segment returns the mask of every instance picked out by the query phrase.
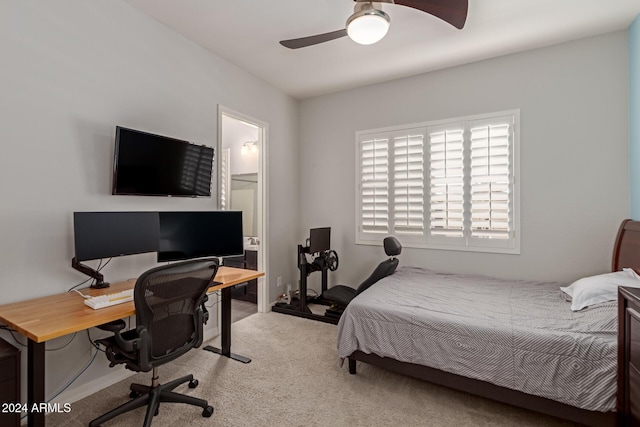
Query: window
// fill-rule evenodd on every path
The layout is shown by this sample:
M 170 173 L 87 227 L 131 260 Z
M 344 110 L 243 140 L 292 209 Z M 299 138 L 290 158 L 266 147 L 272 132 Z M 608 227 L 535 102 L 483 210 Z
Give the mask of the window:
M 357 231 L 356 242 L 362 244 L 380 244 L 384 236 L 392 234 L 399 238 L 405 246 L 446 249 L 519 253 L 519 189 L 515 178 L 519 163 L 518 150 L 519 110 L 511 111 L 389 128 L 357 132 Z

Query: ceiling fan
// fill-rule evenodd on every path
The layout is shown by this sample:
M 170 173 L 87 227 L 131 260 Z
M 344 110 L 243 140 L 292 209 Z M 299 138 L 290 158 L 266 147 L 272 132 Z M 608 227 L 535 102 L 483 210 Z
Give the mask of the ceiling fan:
M 299 38 L 280 41 L 281 45 L 291 49 L 296 49 L 313 45 L 348 36 L 357 43 L 364 44 L 372 44 L 382 39 L 387 33 L 390 23 L 390 17 L 381 10 L 381 3 L 393 3 L 417 9 L 437 17 L 459 29 L 463 28 L 466 20 L 468 5 L 468 0 L 379 0 L 375 2 L 364 0 L 354 0 L 356 3 L 353 14 L 347 19 L 346 28 L 332 32 Z

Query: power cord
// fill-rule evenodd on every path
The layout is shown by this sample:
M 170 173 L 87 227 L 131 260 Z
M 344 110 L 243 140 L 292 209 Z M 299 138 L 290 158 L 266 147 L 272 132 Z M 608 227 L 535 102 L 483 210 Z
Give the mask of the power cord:
M 71 288 L 68 292 L 75 292 L 82 296 L 84 299 L 88 299 L 92 297 L 91 296 L 85 295 L 81 293 L 81 292 L 76 289 Z
M 56 351 L 64 349 L 66 347 L 71 344 L 71 343 L 75 338 L 77 334 L 77 333 L 78 332 L 74 333 L 67 343 L 58 348 L 48 349 L 45 348 L 45 351 Z
M 23 343 L 16 337 L 15 332 L 18 332 L 13 329 L 5 325 L 0 325 L 0 330 L 4 330 L 10 333 L 13 339 L 16 343 L 17 344 L 23 347 L 27 347 L 27 344 Z M 71 336 L 71 337 L 68 342 L 61 346 L 57 348 L 55 348 L 49 349 L 45 348 L 45 351 L 57 351 L 63 349 L 69 345 L 71 344 L 71 343 L 75 338 L 77 334 L 77 332 Z
M 60 391 L 55 394 L 49 399 L 45 403 L 49 403 L 70 387 L 93 363 L 99 351 L 95 351 L 89 361 L 82 370 L 75 375 L 68 383 L 64 385 Z M 20 418 L 26 417 L 28 415 L 26 414 Z
M 93 363 L 97 355 L 100 351 L 104 352 L 104 350 L 100 349 L 93 341 L 90 336 L 88 328 L 87 330 L 86 330 L 89 341 L 96 350 L 91 357 L 88 363 L 69 381 L 56 393 L 52 397 L 45 402 L 49 403 L 69 388 Z M 56 351 L 61 349 L 65 347 L 71 343 L 77 334 L 78 333 L 74 333 L 72 339 L 62 347 L 56 349 L 46 350 L 49 351 Z M 27 417 L 28 413 L 20 417 L 23 419 Z
M 90 281 L 92 281 L 95 279 L 89 278 L 83 281 L 84 282 L 79 283 L 66 291 L 69 292 L 70 292 L 74 290 L 78 287 L 81 286 Z
M 24 344 L 18 340 L 15 334 L 16 331 L 8 326 L 4 325 L 2 325 L 1 327 L 0 325 L 0 330 L 5 330 L 8 332 L 9 332 L 13 339 L 16 343 L 17 344 L 23 347 L 27 347 L 27 344 Z
M 89 329 L 87 329 L 86 332 L 90 343 L 95 349 L 104 353 L 106 351 L 99 347 L 99 345 L 94 342 L 90 335 Z
M 210 305 L 205 304 L 205 307 L 210 308 L 212 308 L 218 304 L 218 298 L 209 298 L 209 301 L 214 300 Z M 206 294 L 209 296 L 210 295 L 215 295 L 218 297 L 220 297 L 220 291 L 218 290 L 219 291 L 214 291 L 210 293 Z

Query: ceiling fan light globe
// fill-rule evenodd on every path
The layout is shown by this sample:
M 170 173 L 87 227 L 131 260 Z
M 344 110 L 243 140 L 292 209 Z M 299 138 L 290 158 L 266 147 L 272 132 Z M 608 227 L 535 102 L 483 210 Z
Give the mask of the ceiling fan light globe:
M 347 22 L 347 33 L 350 38 L 357 43 L 364 45 L 368 45 L 373 44 L 381 40 L 387 34 L 390 24 L 390 20 L 387 14 L 380 10 L 374 9 L 368 9 L 356 13 L 349 18 Z

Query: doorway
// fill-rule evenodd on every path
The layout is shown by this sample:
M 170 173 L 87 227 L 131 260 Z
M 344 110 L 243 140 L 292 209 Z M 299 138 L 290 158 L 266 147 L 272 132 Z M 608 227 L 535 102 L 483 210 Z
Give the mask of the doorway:
M 220 210 L 234 210 L 243 212 L 244 255 L 239 257 L 228 257 L 222 263 L 226 265 L 264 271 L 265 276 L 233 290 L 232 309 L 232 318 L 234 322 L 256 312 L 268 312 L 269 302 L 267 260 L 266 248 L 268 239 L 266 227 L 267 200 L 266 193 L 266 159 L 265 152 L 267 143 L 268 127 L 266 123 L 220 105 L 218 111 L 218 127 L 219 131 L 218 146 L 218 205 Z

